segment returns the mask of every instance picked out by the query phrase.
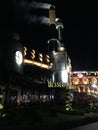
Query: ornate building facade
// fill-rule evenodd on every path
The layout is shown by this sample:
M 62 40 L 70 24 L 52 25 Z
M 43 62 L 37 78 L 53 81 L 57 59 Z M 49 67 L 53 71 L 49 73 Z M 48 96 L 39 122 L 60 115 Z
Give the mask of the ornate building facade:
M 88 95 L 93 95 L 94 97 L 98 97 L 98 71 L 72 71 L 71 80 L 71 85 L 73 85 L 75 89 L 75 91 L 77 91 L 79 93 L 84 93 Z

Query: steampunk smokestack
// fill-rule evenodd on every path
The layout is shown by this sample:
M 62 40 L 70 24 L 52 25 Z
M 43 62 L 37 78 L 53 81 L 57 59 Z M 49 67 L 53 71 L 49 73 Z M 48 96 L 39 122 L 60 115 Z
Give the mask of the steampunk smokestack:
M 55 7 L 53 6 L 51 6 L 49 12 L 49 25 L 55 25 L 55 18 L 56 20 L 55 13 Z
M 63 29 L 64 27 L 62 22 L 61 19 L 57 18 L 56 21 L 56 28 L 58 31 L 58 38 L 61 43 L 63 39 L 63 34 L 62 36 L 63 32 Z
M 50 52 L 53 51 L 57 51 L 58 50 L 58 46 L 59 42 L 57 38 L 57 33 L 55 20 L 56 18 L 55 11 L 55 7 L 53 6 L 51 6 L 49 12 L 49 26 L 50 32 L 49 36 L 50 34 L 50 39 L 48 41 L 48 49 Z
M 63 25 L 61 21 L 59 19 L 56 23 L 55 8 L 53 7 L 54 6 L 50 7 L 49 14 L 49 28 L 51 32 L 50 31 L 51 36 L 50 40 L 48 42 L 50 60 L 52 65 L 50 73 L 50 78 L 48 82 L 48 87 L 53 88 L 54 90 L 54 96 L 55 100 L 64 100 L 65 93 L 64 93 L 66 88 L 69 83 L 70 79 L 69 81 L 69 73 L 67 69 L 67 64 L 68 66 L 67 61 L 68 63 L 67 58 L 68 60 L 67 52 L 66 52 L 64 47 L 62 33 L 63 29 Z M 64 88 L 62 89 L 55 89 L 56 87 L 59 88 Z M 58 35 L 56 38 L 56 33 L 58 33 Z M 64 96 L 61 96 L 62 95 Z
M 68 81 L 67 66 L 67 54 L 64 50 L 63 44 L 61 44 L 62 40 L 61 31 L 62 27 L 61 29 L 61 25 L 58 21 L 56 24 L 55 8 L 52 6 L 51 5 L 49 12 L 49 20 L 50 20 L 49 24 L 49 28 L 51 32 L 50 31 L 51 36 L 50 40 L 48 42 L 51 61 L 53 64 L 52 68 L 51 69 L 51 81 L 54 82 L 67 83 Z M 56 37 L 57 33 L 58 31 L 58 37 Z M 62 48 L 63 48 L 63 50 L 59 50 Z M 57 26 L 57 30 L 56 28 Z
M 58 39 L 60 43 L 59 46 L 58 50 L 60 51 L 64 51 L 65 50 L 63 42 L 63 29 L 64 27 L 61 19 L 57 19 L 56 22 L 56 28 L 58 32 Z

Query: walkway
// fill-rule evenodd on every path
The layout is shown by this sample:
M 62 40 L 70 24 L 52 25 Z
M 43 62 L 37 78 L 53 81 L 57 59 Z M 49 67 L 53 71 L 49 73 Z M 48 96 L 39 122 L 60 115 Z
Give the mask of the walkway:
M 85 125 L 71 129 L 69 130 L 98 130 L 98 122 L 96 122 L 94 123 Z

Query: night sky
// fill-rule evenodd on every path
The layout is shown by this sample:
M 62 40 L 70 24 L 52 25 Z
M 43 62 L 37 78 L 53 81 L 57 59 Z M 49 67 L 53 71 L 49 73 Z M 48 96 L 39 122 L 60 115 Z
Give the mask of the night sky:
M 49 35 L 48 16 L 49 6 L 51 5 L 55 5 L 56 9 L 56 17 L 61 18 L 64 24 L 63 39 L 65 47 L 69 56 L 70 56 L 72 63 L 72 70 L 98 70 L 98 22 L 97 15 L 94 14 L 92 10 L 91 6 L 81 6 L 78 2 L 78 6 L 76 3 L 68 3 L 64 1 L 66 0 L 54 0 L 56 1 L 50 0 L 35 0 L 37 1 L 29 0 L 6 0 L 6 3 L 5 1 L 0 5 L 3 7 L 0 12 L 1 21 L 0 28 L 0 29 L 11 30 L 15 31 L 16 32 L 20 35 L 20 40 L 23 45 L 27 46 L 27 48 L 32 49 L 36 49 L 37 51 L 46 53 L 47 51 L 47 42 L 49 39 Z

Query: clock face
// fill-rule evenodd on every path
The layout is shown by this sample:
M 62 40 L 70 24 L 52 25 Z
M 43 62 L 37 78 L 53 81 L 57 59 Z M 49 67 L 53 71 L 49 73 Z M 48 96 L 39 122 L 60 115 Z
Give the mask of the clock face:
M 16 51 L 15 56 L 15 60 L 18 65 L 21 65 L 23 61 L 23 56 L 21 52 L 20 51 Z

